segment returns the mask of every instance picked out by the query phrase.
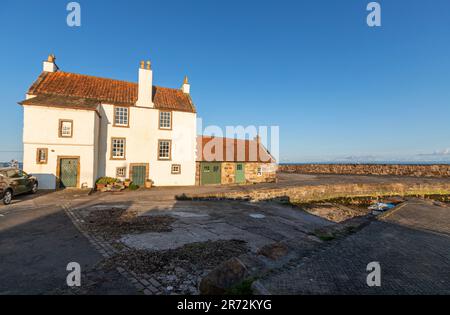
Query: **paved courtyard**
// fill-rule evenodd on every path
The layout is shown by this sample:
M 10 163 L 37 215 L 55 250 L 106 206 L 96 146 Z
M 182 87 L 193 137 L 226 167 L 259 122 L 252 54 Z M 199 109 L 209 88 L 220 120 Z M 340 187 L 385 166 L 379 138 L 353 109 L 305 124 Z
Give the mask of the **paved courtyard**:
M 279 183 L 245 186 L 226 186 L 155 188 L 149 191 L 89 194 L 85 191 L 63 191 L 18 197 L 11 206 L 0 206 L 0 294 L 168 294 L 175 293 L 198 294 L 198 283 L 207 273 L 229 258 L 246 253 L 257 255 L 259 250 L 266 245 L 286 241 L 296 244 L 300 253 L 306 247 L 304 258 L 289 262 L 273 271 L 258 278 L 259 286 L 272 294 L 368 294 L 403 293 L 410 294 L 449 293 L 450 257 L 450 208 L 417 199 L 410 200 L 381 219 L 374 221 L 356 233 L 331 241 L 323 241 L 314 235 L 317 229 L 334 226 L 334 223 L 291 206 L 274 202 L 220 201 L 194 201 L 177 199 L 181 194 L 245 191 L 276 187 L 338 183 L 395 182 L 400 179 L 392 177 L 345 176 L 322 176 L 283 174 Z M 69 290 L 65 283 L 67 263 L 77 261 L 82 265 L 82 288 Z M 382 288 L 368 288 L 366 284 L 366 265 L 372 261 L 380 261 L 382 268 Z M 420 183 L 447 182 L 447 179 L 402 178 L 403 183 Z

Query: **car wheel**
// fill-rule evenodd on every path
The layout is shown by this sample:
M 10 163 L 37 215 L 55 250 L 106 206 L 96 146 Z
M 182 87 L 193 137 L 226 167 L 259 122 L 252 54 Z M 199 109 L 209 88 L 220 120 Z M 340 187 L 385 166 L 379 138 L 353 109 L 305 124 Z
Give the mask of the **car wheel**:
M 12 192 L 9 190 L 7 190 L 4 194 L 3 198 L 3 202 L 5 205 L 9 205 L 11 203 L 12 199 Z
M 38 183 L 34 183 L 31 190 L 31 193 L 34 194 L 37 192 L 38 188 Z

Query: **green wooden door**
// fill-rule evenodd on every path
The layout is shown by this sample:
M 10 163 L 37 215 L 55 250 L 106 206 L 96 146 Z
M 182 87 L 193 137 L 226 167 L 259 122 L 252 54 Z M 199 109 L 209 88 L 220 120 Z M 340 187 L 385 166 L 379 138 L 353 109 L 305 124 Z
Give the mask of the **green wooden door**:
M 144 186 L 146 178 L 146 166 L 133 166 L 132 169 L 132 176 L 131 181 L 135 184 L 139 186 Z
M 202 185 L 213 184 L 220 184 L 221 182 L 221 163 L 217 163 L 205 162 L 206 163 L 201 163 L 201 183 Z
M 235 175 L 235 179 L 236 183 L 245 183 L 245 167 L 244 163 L 237 163 L 236 166 Z
M 62 158 L 60 161 L 60 177 L 61 187 L 67 188 L 68 187 L 77 187 L 78 169 L 78 163 L 79 163 L 78 159 L 67 158 Z

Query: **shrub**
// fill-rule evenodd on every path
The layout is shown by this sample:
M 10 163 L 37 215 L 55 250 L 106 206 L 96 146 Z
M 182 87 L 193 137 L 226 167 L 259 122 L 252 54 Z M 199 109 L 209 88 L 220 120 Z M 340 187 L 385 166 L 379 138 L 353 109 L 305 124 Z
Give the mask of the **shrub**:
M 120 181 L 116 178 L 108 177 L 103 177 L 99 178 L 96 182 L 97 184 L 101 184 L 108 185 L 113 184 L 118 182 Z
M 133 183 L 131 183 L 128 188 L 131 190 L 135 190 L 139 189 L 139 186 Z

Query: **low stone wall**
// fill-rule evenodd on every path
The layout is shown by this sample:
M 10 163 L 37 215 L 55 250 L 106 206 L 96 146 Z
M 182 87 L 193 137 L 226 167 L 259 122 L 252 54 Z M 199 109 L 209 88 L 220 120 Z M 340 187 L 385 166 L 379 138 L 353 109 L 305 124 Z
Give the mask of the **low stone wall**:
M 285 172 L 307 174 L 329 174 L 352 175 L 381 175 L 404 176 L 427 177 L 450 177 L 450 165 L 447 164 L 426 165 L 378 164 L 308 164 L 300 165 L 293 164 L 289 165 L 279 165 L 278 170 L 281 172 Z
M 450 194 L 450 183 L 413 183 L 369 184 L 339 184 L 321 185 L 301 186 L 267 189 L 261 188 L 248 191 L 234 191 L 219 193 L 191 194 L 186 195 L 186 197 L 196 199 L 249 199 L 255 201 L 260 201 L 281 198 L 288 198 L 292 202 L 306 202 L 331 199 L 343 197 L 390 196 L 396 195 L 401 196 L 431 195 L 434 194 L 445 195 Z

